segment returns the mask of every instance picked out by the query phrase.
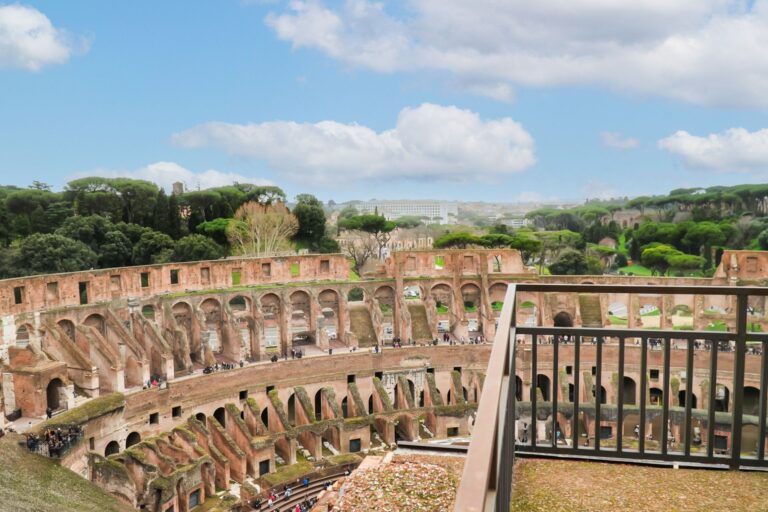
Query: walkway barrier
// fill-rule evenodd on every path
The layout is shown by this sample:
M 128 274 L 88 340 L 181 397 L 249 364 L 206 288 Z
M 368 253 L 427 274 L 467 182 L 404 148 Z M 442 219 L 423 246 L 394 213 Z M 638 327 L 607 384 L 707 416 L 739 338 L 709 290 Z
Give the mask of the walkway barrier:
M 753 296 L 764 302 L 768 288 L 742 287 L 720 287 L 536 284 L 510 284 L 505 297 L 455 507 L 456 512 L 510 511 L 514 459 L 516 455 L 712 468 L 749 469 L 768 468 L 766 453 L 766 402 L 768 386 L 768 334 L 748 330 L 748 314 L 755 314 L 748 301 Z M 736 324 L 730 333 L 725 322 L 709 324 L 717 330 L 693 330 L 663 329 L 665 318 L 660 318 L 659 328 L 581 327 L 517 325 L 520 295 L 531 291 L 556 300 L 558 294 L 623 294 L 630 296 L 691 296 L 695 299 L 726 296 L 730 306 L 717 314 Z M 749 378 L 759 386 L 757 397 L 751 390 L 748 414 L 745 414 L 745 367 L 750 366 Z M 639 374 L 639 391 L 632 393 L 633 384 L 624 377 Z M 611 404 L 604 385 L 614 388 Z M 750 444 L 744 442 L 747 431 Z M 710 313 L 698 310 L 703 317 Z

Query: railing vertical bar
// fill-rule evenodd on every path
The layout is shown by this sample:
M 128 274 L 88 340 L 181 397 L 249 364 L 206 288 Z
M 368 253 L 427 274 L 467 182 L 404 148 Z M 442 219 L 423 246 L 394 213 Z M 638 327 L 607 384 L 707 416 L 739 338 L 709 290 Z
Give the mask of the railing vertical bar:
M 581 336 L 574 336 L 574 354 L 573 377 L 574 383 L 573 402 L 572 425 L 572 448 L 577 449 L 579 445 L 579 424 L 578 417 L 579 413 L 580 367 L 580 358 Z
M 502 411 L 504 420 L 503 427 L 498 433 L 501 435 L 496 485 L 495 512 L 509 512 L 511 493 L 512 475 L 514 463 L 515 433 L 516 429 L 515 414 L 516 403 L 515 354 L 515 331 L 514 324 L 510 329 L 507 341 L 508 347 L 505 355 L 507 359 L 505 367 L 508 372 L 507 394 L 504 398 L 506 409 Z
M 684 456 L 689 457 L 691 452 L 692 418 L 693 372 L 694 350 L 694 338 L 687 338 L 686 371 L 685 409 L 685 425 L 684 434 L 685 438 L 684 451 Z
M 553 352 L 552 375 L 551 405 L 552 407 L 552 446 L 556 448 L 557 446 L 558 418 L 558 402 L 559 380 L 559 336 L 553 336 Z
M 663 339 L 664 344 L 663 351 L 663 384 L 662 405 L 662 424 L 661 447 L 661 452 L 664 456 L 668 454 L 669 434 L 669 405 L 672 401 L 670 386 L 670 367 L 671 345 L 671 340 L 668 336 Z
M 648 385 L 647 351 L 648 339 L 644 335 L 641 339 L 641 387 L 640 396 L 639 441 L 638 450 L 641 455 L 645 455 L 645 446 L 646 414 L 646 401 Z
M 597 337 L 596 355 L 595 386 L 594 394 L 595 398 L 595 415 L 594 424 L 595 446 L 594 448 L 596 452 L 600 452 L 600 434 L 601 412 L 601 403 L 603 398 L 602 387 L 602 358 L 603 338 Z
M 711 458 L 714 457 L 715 421 L 715 406 L 717 383 L 718 351 L 718 341 L 712 340 L 710 343 L 710 386 L 708 392 L 708 418 L 707 423 L 708 427 L 707 434 L 707 457 Z
M 624 419 L 623 415 L 624 399 L 624 378 L 625 348 L 625 338 L 620 336 L 619 341 L 618 366 L 618 379 L 619 391 L 618 389 L 617 419 L 618 423 L 616 435 L 617 443 L 617 453 L 621 454 L 623 450 L 623 435 Z
M 768 341 L 762 341 L 761 379 L 759 413 L 758 442 L 758 460 L 765 460 L 766 429 L 766 416 L 768 413 Z
M 531 365 L 531 422 L 529 428 L 530 443 L 532 448 L 536 448 L 537 426 L 537 415 L 538 399 L 537 395 L 538 385 L 538 363 L 537 359 L 538 347 L 538 335 L 533 335 L 532 338 Z
M 731 469 L 738 469 L 740 465 L 741 455 L 744 388 L 745 367 L 748 296 L 746 291 L 741 291 L 737 296 L 737 317 L 736 344 L 733 392 L 734 401 L 731 432 Z

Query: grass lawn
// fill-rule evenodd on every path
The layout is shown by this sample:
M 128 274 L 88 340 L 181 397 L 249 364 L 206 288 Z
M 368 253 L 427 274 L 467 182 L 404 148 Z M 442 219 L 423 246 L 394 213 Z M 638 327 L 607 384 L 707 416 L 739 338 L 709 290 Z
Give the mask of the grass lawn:
M 638 276 L 651 276 L 653 271 L 641 265 L 636 264 L 630 265 L 625 267 L 619 268 L 618 272 L 627 275 L 631 274 Z
M 706 327 L 707 332 L 708 331 L 725 332 L 728 330 L 727 325 L 725 322 L 720 321 L 716 321 L 711 323 Z
M 659 309 L 655 309 L 655 310 L 645 313 L 641 314 L 641 317 L 647 317 L 660 316 L 661 313 Z
M 608 315 L 608 319 L 612 326 L 613 325 L 627 325 L 629 321 L 625 318 L 621 318 L 613 315 Z

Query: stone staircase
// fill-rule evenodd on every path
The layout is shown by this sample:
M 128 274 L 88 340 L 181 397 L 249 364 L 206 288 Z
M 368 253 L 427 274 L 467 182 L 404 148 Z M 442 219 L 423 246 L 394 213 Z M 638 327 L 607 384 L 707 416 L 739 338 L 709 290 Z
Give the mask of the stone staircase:
M 579 294 L 579 305 L 582 324 L 583 327 L 594 328 L 598 328 L 603 327 L 603 320 L 599 295 L 595 294 Z
M 423 304 L 408 304 L 408 309 L 411 317 L 412 327 L 412 334 L 413 340 L 417 342 L 422 341 L 428 341 L 432 339 L 432 335 L 430 330 L 425 307 Z
M 349 309 L 350 325 L 350 329 L 358 340 L 358 346 L 362 348 L 367 347 L 371 347 L 377 344 L 377 340 L 373 324 L 370 313 L 365 305 L 350 305 Z

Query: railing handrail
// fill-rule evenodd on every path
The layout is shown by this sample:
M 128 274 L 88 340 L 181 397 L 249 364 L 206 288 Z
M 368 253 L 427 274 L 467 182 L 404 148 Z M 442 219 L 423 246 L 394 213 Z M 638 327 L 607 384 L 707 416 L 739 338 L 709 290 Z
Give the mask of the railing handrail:
M 714 426 L 707 429 L 707 455 L 690 455 L 692 419 L 692 383 L 686 382 L 685 395 L 684 453 L 671 453 L 667 448 L 668 430 L 662 427 L 660 452 L 646 451 L 644 434 L 640 436 L 637 452 L 621 451 L 621 424 L 616 432 L 617 449 L 614 453 L 601 449 L 597 431 L 593 448 L 583 449 L 576 446 L 579 429 L 572 427 L 572 445 L 561 446 L 554 434 L 555 425 L 560 428 L 556 413 L 544 421 L 553 425 L 552 439 L 537 441 L 537 401 L 534 390 L 538 385 L 532 384 L 530 404 L 521 406 L 531 408 L 531 444 L 519 444 L 518 449 L 521 453 L 645 461 L 649 460 L 701 464 L 717 467 L 768 467 L 763 438 L 759 438 L 757 459 L 744 459 L 741 455 L 745 365 L 747 339 L 762 342 L 761 383 L 758 432 L 765 432 L 768 388 L 768 333 L 748 332 L 748 297 L 753 296 L 768 296 L 768 287 L 657 285 L 621 285 L 509 283 L 495 338 L 455 507 L 455 512 L 472 512 L 509 511 L 510 505 L 516 430 L 516 369 L 515 354 L 518 335 L 531 336 L 531 360 L 522 368 L 535 374 L 541 368 L 558 366 L 558 341 L 554 345 L 552 364 L 537 365 L 537 346 L 542 336 L 575 336 L 573 385 L 575 389 L 573 400 L 566 400 L 574 410 L 569 420 L 576 425 L 578 412 L 591 404 L 579 404 L 579 349 L 586 338 L 619 338 L 619 388 L 616 408 L 623 419 L 623 375 L 628 366 L 624 353 L 626 339 L 639 338 L 641 347 L 640 389 L 645 389 L 649 363 L 647 357 L 649 340 L 663 338 L 664 397 L 670 388 L 670 340 L 686 340 L 687 348 L 686 373 L 693 376 L 693 341 L 703 339 L 712 342 L 706 350 L 710 355 L 710 380 L 715 383 L 720 373 L 717 366 L 719 341 L 735 342 L 733 367 L 722 370 L 732 374 L 732 396 L 730 453 L 726 458 L 714 456 Z M 552 327 L 515 325 L 517 301 L 523 292 L 655 295 L 702 295 L 735 297 L 734 306 L 726 315 L 735 322 L 735 330 L 730 332 L 614 327 Z M 602 343 L 596 343 L 596 389 L 601 389 L 601 377 L 605 366 L 602 361 Z M 710 384 L 707 401 L 708 425 L 713 425 L 715 418 L 715 386 Z M 640 425 L 647 425 L 645 392 L 640 392 Z M 551 406 L 554 412 L 558 394 L 557 374 L 553 373 Z M 670 399 L 665 399 L 662 405 L 663 425 L 670 419 Z M 595 415 L 600 417 L 601 400 L 592 403 Z M 607 403 L 606 410 L 615 406 Z
M 502 409 L 500 402 L 506 395 L 502 382 L 509 360 L 510 339 L 514 339 L 507 326 L 512 325 L 515 302 L 515 284 L 510 284 L 507 290 L 490 358 L 480 402 L 474 424 L 473 435 L 462 474 L 461 486 L 458 491 L 454 511 L 459 512 L 485 512 L 493 502 L 494 492 L 497 488 L 495 464 L 498 460 L 498 434 L 504 430 L 499 413 Z

